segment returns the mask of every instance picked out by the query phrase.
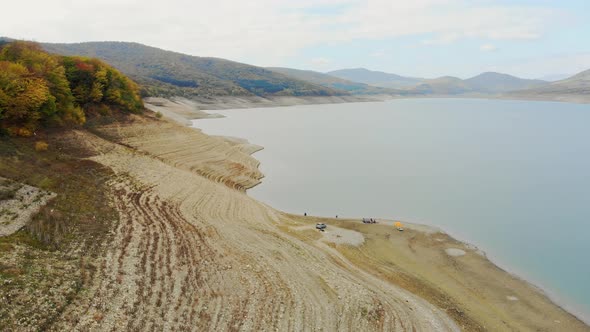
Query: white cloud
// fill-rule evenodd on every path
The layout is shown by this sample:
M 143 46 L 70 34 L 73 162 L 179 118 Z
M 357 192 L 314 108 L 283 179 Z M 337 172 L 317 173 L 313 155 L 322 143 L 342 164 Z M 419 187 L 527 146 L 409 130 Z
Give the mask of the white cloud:
M 13 15 L 4 15 L 0 23 L 1 33 L 11 37 L 57 42 L 76 42 L 92 40 L 113 40 L 134 41 L 196 55 L 224 57 L 264 65 L 278 65 L 282 58 L 294 55 L 304 48 L 320 44 L 366 39 L 378 40 L 403 36 L 428 36 L 425 44 L 450 43 L 463 38 L 478 38 L 487 40 L 539 38 L 557 17 L 556 11 L 536 6 L 505 6 L 496 4 L 492 1 L 444 0 L 304 0 L 295 2 L 290 0 L 255 0 L 245 1 L 223 0 L 172 0 L 164 1 L 129 0 L 19 0 L 2 7 Z
M 325 66 L 331 63 L 331 60 L 323 57 L 319 57 L 321 58 L 315 58 L 310 61 L 310 63 L 316 66 Z
M 484 52 L 494 52 L 498 50 L 498 49 L 495 45 L 489 44 L 485 44 L 480 46 L 480 50 Z
M 354 30 L 354 36 L 365 38 L 383 38 L 397 36 L 426 34 L 433 35 L 432 41 L 448 42 L 463 38 L 510 39 L 531 39 L 538 38 L 544 30 L 544 24 L 559 14 L 553 9 L 545 9 L 541 7 L 526 7 L 491 5 L 481 2 L 479 6 L 471 1 L 461 0 L 420 0 L 408 1 L 372 0 L 360 3 L 349 11 L 343 20 L 356 26 Z

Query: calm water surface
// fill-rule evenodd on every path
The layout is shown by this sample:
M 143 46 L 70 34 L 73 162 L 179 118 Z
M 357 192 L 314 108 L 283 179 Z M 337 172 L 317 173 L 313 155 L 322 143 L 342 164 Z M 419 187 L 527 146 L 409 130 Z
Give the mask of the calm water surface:
M 561 304 L 590 322 L 590 105 L 558 103 L 461 99 L 408 99 L 377 103 L 364 103 L 221 111 L 227 118 L 195 121 L 195 126 L 211 134 L 241 137 L 266 148 L 255 155 L 266 177 L 261 185 L 249 191 L 250 195 L 277 208 L 288 212 L 326 216 L 394 218 L 438 226 L 458 238 L 476 244 L 500 265 L 543 287 Z

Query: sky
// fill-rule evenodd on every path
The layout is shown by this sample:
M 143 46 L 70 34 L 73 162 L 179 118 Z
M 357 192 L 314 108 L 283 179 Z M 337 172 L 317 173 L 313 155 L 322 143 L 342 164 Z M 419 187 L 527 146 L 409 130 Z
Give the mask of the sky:
M 573 74 L 590 68 L 590 0 L 291 0 L 163 0 L 20 0 L 1 5 L 4 13 L 0 22 L 0 36 L 45 42 L 130 41 L 193 55 L 219 57 L 261 66 L 278 66 L 321 71 L 360 67 L 408 76 L 432 78 L 447 75 L 465 78 L 487 71 L 498 71 L 528 78 L 538 78 L 550 75 Z

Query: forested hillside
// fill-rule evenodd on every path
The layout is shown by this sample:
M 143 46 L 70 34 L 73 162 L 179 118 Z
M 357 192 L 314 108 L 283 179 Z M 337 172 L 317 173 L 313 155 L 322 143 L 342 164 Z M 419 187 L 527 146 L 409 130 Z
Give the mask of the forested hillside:
M 67 55 L 79 55 L 99 58 L 107 62 L 135 80 L 142 85 L 144 93 L 151 96 L 183 96 L 187 97 L 238 96 L 319 96 L 348 95 L 345 91 L 328 88 L 286 76 L 263 68 L 217 58 L 198 57 L 164 50 L 136 43 L 118 42 L 90 42 L 75 44 L 42 44 L 46 50 L 53 53 Z
M 14 41 L 0 45 L 0 130 L 11 135 L 30 136 L 40 127 L 81 125 L 85 123 L 87 115 L 94 113 L 107 114 L 114 112 L 139 112 L 143 107 L 139 94 L 139 87 L 117 70 L 99 60 L 73 56 L 57 56 L 46 53 L 37 43 Z

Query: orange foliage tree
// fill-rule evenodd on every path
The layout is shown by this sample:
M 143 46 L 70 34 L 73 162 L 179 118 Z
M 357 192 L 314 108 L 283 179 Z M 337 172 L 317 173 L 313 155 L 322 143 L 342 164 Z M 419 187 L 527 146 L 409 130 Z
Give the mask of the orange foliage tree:
M 85 123 L 86 117 L 85 111 L 95 107 L 127 112 L 139 112 L 143 109 L 138 86 L 118 71 L 99 60 L 79 57 L 62 57 L 46 53 L 37 44 L 26 42 L 13 42 L 0 47 L 0 127 L 15 135 L 28 135 L 40 126 L 57 125 L 81 125 Z

